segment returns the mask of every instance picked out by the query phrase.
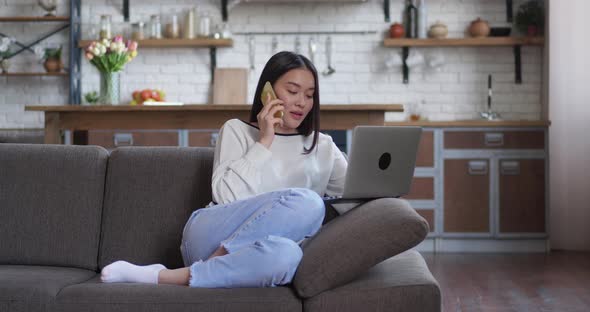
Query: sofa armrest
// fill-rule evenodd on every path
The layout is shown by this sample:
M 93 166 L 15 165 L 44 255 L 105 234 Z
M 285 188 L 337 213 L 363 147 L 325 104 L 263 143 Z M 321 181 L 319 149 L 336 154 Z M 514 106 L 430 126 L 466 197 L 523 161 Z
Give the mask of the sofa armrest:
M 420 243 L 426 236 L 429 230 L 428 223 L 405 200 L 392 198 L 382 198 L 365 203 L 349 211 L 323 226 L 319 232 L 303 246 L 304 254 L 293 281 L 293 285 L 300 297 L 307 298 L 312 297 L 321 292 L 347 283 L 373 266 L 382 261 L 409 249 Z

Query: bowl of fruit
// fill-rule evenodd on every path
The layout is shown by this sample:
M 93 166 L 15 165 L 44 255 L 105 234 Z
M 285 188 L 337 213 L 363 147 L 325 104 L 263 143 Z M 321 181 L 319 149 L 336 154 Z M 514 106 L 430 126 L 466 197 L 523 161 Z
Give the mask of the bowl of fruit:
M 145 89 L 141 90 L 137 90 L 132 93 L 132 99 L 129 105 L 142 105 L 157 104 L 155 102 L 165 102 L 165 95 L 164 91 L 156 89 Z

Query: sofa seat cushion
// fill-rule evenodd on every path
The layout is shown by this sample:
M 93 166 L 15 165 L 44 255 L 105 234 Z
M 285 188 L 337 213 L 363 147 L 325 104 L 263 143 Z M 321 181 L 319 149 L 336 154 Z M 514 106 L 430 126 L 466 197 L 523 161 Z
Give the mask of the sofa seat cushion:
M 84 283 L 70 286 L 63 289 L 57 297 L 57 311 L 119 311 L 124 312 L 140 311 L 144 312 L 157 311 L 292 311 L 302 311 L 302 304 L 290 287 L 260 288 L 211 289 L 203 288 L 191 288 L 187 286 L 142 284 L 120 283 L 101 283 L 98 277 Z
M 413 249 L 386 260 L 375 266 L 352 282 L 337 288 L 323 292 L 304 301 L 304 311 L 308 312 L 331 311 L 345 312 L 350 311 L 399 311 L 410 312 L 441 311 L 441 292 L 438 284 L 430 272 L 422 256 Z
M 53 302 L 60 290 L 66 286 L 87 281 L 97 274 L 96 272 L 83 269 L 58 267 L 40 266 L 0 265 L 0 307 L 4 307 L 9 311 L 44 311 L 47 305 Z M 1 308 L 0 311 L 5 311 Z

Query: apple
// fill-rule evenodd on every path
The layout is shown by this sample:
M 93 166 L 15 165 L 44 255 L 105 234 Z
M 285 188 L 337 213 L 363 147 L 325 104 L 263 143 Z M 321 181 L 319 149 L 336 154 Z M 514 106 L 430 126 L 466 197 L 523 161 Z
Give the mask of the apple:
M 135 90 L 132 94 L 132 98 L 137 101 L 140 101 L 141 100 L 141 96 L 140 92 L 136 90 L 136 92 Z
M 146 89 L 142 91 L 141 92 L 141 98 L 144 102 L 145 101 L 151 98 L 152 94 L 151 90 L 147 89 Z
M 160 90 L 155 90 L 158 92 L 159 96 L 162 101 L 165 101 L 165 97 L 166 95 L 164 91 Z
M 156 101 L 161 101 L 161 99 L 160 95 L 156 90 L 152 90 L 152 94 L 151 98 L 152 98 Z

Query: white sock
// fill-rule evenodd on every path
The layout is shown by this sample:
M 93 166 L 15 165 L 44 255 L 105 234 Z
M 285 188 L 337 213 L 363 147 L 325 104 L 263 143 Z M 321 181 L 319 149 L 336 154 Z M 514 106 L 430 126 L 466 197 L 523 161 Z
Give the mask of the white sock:
M 105 283 L 122 282 L 145 283 L 158 284 L 158 275 L 161 270 L 167 268 L 161 264 L 155 264 L 144 266 L 135 265 L 125 261 L 117 261 L 103 268 L 101 272 L 101 281 Z

